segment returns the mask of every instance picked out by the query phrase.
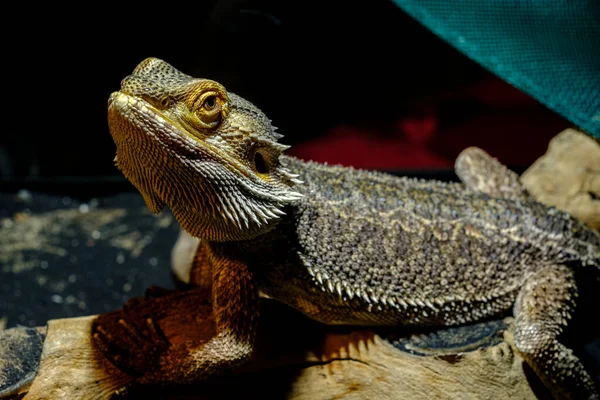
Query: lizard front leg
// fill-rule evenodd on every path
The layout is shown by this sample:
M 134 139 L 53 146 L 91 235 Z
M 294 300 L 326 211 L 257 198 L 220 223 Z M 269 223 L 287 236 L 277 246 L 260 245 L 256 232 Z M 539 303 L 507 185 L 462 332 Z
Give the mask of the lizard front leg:
M 211 294 L 213 282 L 213 252 L 210 246 L 207 242 L 200 241 L 196 249 L 191 265 L 189 273 L 189 283 L 194 287 L 200 288 L 202 290 Z
M 252 354 L 258 314 L 258 291 L 251 272 L 245 263 L 213 253 L 206 256 L 212 268 L 213 274 L 212 288 L 213 310 L 216 326 L 216 335 L 207 342 L 199 343 L 188 341 L 169 347 L 160 358 L 159 366 L 142 377 L 139 382 L 146 383 L 189 383 L 205 379 L 213 375 L 222 373 L 243 364 Z
M 137 317 L 135 309 L 127 311 L 133 318 L 121 315 L 116 323 L 106 323 L 100 316 L 94 326 L 94 336 L 104 354 L 119 367 L 123 369 L 120 364 L 129 359 L 148 358 L 148 354 L 136 354 L 137 349 L 147 352 L 154 347 L 150 344 L 155 341 L 156 353 L 141 369 L 133 370 L 140 383 L 189 383 L 203 380 L 211 376 L 225 372 L 242 364 L 250 357 L 253 348 L 256 325 L 258 318 L 258 291 L 251 272 L 247 265 L 243 262 L 212 251 L 206 247 L 206 252 L 202 253 L 203 261 L 209 264 L 212 271 L 212 314 L 214 318 L 215 334 L 207 340 L 203 340 L 193 333 L 197 330 L 183 323 L 171 328 L 170 337 L 176 336 L 177 340 L 165 341 L 165 335 L 160 331 L 161 325 L 160 321 L 155 321 L 152 315 L 141 318 L 142 325 L 133 320 Z M 193 306 L 182 308 L 175 302 L 169 312 L 176 316 L 196 313 Z M 196 295 L 201 300 L 204 290 L 199 288 L 181 292 L 176 292 L 172 296 Z M 125 341 L 126 347 L 118 346 L 123 340 L 122 335 L 130 335 L 133 339 Z M 168 301 L 169 295 L 155 299 L 164 303 Z M 109 350 L 118 348 L 116 355 Z M 147 345 L 139 345 L 140 340 Z
M 184 270 L 174 271 L 176 282 L 184 289 L 192 289 L 206 297 L 201 304 L 210 304 L 211 300 L 212 284 L 213 277 L 212 274 L 212 268 L 209 255 L 211 251 L 208 244 L 200 241 L 195 239 L 195 247 L 184 250 L 191 253 L 185 255 L 187 265 Z M 154 298 L 164 296 L 172 293 L 175 291 L 157 286 L 151 286 L 146 291 L 146 297 L 152 297 Z M 182 272 L 186 275 L 177 275 L 177 272 Z M 178 279 L 183 276 L 185 279 Z
M 522 288 L 514 306 L 515 320 L 515 334 L 514 339 L 516 348 L 557 399 L 599 399 L 598 394 L 593 381 L 578 358 L 572 351 L 557 340 L 566 325 L 574 309 L 577 290 L 572 270 L 566 266 L 558 265 L 539 270 L 530 277 Z
M 201 288 L 210 294 L 212 284 L 212 269 L 208 260 L 207 255 L 210 251 L 208 243 L 192 236 L 184 230 L 180 230 L 179 236 L 171 254 L 172 270 L 174 278 L 178 284 L 189 285 L 193 287 Z

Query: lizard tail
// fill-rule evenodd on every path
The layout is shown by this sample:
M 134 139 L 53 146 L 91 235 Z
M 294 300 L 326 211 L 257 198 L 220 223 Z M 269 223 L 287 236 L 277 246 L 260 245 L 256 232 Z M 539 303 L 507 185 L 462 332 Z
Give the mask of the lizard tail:
M 556 217 L 549 220 L 549 224 L 545 225 L 548 235 L 545 242 L 556 249 L 559 249 L 559 258 L 567 262 L 573 262 L 584 267 L 591 267 L 597 269 L 600 273 L 600 232 L 585 224 L 585 223 L 569 214 L 552 207 L 543 211 L 547 214 L 553 215 Z M 556 241 L 550 239 L 553 235 Z

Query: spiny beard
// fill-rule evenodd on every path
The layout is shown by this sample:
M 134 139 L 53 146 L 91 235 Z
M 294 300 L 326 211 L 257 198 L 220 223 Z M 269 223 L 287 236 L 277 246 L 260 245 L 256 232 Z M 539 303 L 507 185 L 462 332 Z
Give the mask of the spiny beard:
M 235 226 L 241 230 L 251 230 L 264 227 L 285 214 L 283 208 L 287 205 L 303 197 L 301 193 L 293 191 L 291 187 L 302 182 L 297 179 L 297 175 L 292 174 L 282 166 L 277 172 L 282 183 L 277 184 L 267 184 L 248 179 L 242 178 L 222 168 L 212 168 L 209 164 L 201 168 L 201 174 L 208 180 L 219 184 L 211 185 L 214 196 L 210 196 L 213 203 L 212 212 Z

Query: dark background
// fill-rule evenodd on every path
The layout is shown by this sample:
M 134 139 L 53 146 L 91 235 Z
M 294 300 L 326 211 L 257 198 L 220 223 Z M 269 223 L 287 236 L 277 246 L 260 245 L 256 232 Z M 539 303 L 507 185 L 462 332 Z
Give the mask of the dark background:
M 457 153 L 468 145 L 479 145 L 515 169 L 525 168 L 544 152 L 549 139 L 570 124 L 525 95 L 496 78 L 422 27 L 391 2 L 380 0 L 359 3 L 335 0 L 294 2 L 245 0 L 198 1 L 184 5 L 171 2 L 143 3 L 125 6 L 119 2 L 67 6 L 48 1 L 40 6 L 26 3 L 4 14 L 2 131 L 0 135 L 0 179 L 5 189 L 80 176 L 84 182 L 120 176 L 113 164 L 114 148 L 106 122 L 106 102 L 110 93 L 119 88 L 119 82 L 143 59 L 150 56 L 162 58 L 188 74 L 214 79 L 258 105 L 286 135 L 282 142 L 294 145 L 289 153 L 298 157 L 394 171 L 450 169 Z

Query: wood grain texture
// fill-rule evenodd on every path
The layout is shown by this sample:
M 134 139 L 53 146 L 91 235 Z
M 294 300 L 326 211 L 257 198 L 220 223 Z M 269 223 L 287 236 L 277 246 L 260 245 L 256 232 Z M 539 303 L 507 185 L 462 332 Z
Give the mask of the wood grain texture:
M 24 399 L 103 399 L 108 398 L 132 379 L 108 363 L 91 342 L 90 328 L 93 317 L 80 317 L 67 319 L 52 320 L 48 322 L 47 336 L 44 344 L 38 373 Z
M 413 354 L 392 345 L 385 334 L 368 330 L 332 328 L 315 323 L 267 299 L 263 306 L 256 351 L 250 363 L 236 373 L 209 383 L 186 387 L 168 388 L 131 386 L 126 393 L 115 394 L 132 382 L 132 378 L 116 369 L 101 356 L 92 343 L 89 332 L 94 316 L 49 321 L 38 373 L 30 387 L 23 387 L 24 399 L 101 399 L 116 398 L 217 399 L 247 397 L 302 399 L 491 399 L 543 399 L 549 397 L 546 390 L 514 351 L 511 318 L 506 319 L 508 329 L 502 331 L 500 342 L 467 351 L 463 349 L 431 351 L 426 355 Z M 536 162 L 520 179 L 534 197 L 567 211 L 598 229 L 600 212 L 597 197 L 600 193 L 600 145 L 576 130 L 566 130 L 553 140 L 546 155 Z M 186 315 L 182 314 L 160 324 L 169 337 L 169 327 L 185 323 Z M 407 332 L 398 337 L 409 337 Z
M 351 330 L 333 330 L 307 320 L 300 316 L 289 317 L 289 311 L 282 306 L 271 304 L 264 312 L 258 348 L 252 361 L 239 372 L 207 384 L 176 388 L 134 387 L 123 398 L 216 399 L 260 396 L 264 398 L 311 399 L 361 399 L 366 398 L 389 399 L 403 398 L 418 399 L 537 399 L 519 356 L 514 353 L 511 329 L 504 332 L 502 341 L 493 346 L 463 353 L 420 356 L 399 350 L 379 335 L 369 331 Z M 130 378 L 105 361 L 91 342 L 89 332 L 93 317 L 49 321 L 39 373 L 24 399 L 107 399 L 130 382 Z

